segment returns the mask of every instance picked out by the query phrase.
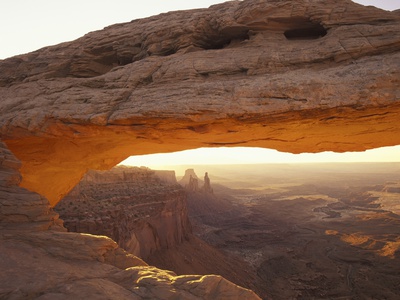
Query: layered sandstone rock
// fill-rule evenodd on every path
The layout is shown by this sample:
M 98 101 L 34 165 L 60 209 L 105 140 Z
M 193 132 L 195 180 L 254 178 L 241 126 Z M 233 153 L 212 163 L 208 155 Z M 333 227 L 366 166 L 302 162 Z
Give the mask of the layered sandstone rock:
M 0 138 L 6 146 L 1 145 L 1 204 L 0 221 L 3 229 L 20 225 L 28 230 L 60 227 L 44 196 L 54 205 L 74 187 L 88 169 L 108 169 L 130 155 L 179 150 L 208 146 L 258 146 L 293 152 L 350 151 L 400 144 L 400 125 L 398 121 L 400 102 L 400 45 L 399 14 L 355 4 L 348 0 L 307 1 L 248 0 L 230 2 L 190 12 L 176 12 L 116 25 L 86 35 L 80 39 L 0 61 Z M 257 297 L 215 277 L 176 278 L 163 272 L 154 275 L 150 268 L 120 271 L 128 277 L 120 278 L 114 268 L 103 271 L 105 264 L 75 263 L 67 257 L 65 262 L 53 254 L 51 245 L 60 237 L 67 248 L 69 241 L 66 233 L 42 232 L 43 248 L 32 238 L 13 237 L 5 243 L 0 243 L 3 253 L 13 253 L 15 260 L 1 259 L 1 296 L 19 298 L 75 298 L 84 290 L 91 294 L 102 292 L 109 298 L 118 291 L 122 297 L 139 298 L 148 293 L 154 298 L 177 289 L 178 297 L 189 298 L 249 299 Z M 36 260 L 51 259 L 52 269 L 46 271 Z M 19 164 L 14 156 L 21 162 L 22 182 L 16 170 Z M 66 272 L 72 263 L 74 272 Z
M 191 232 L 191 226 L 187 215 L 186 192 L 177 184 L 174 172 L 154 171 L 146 168 L 126 167 L 119 166 L 107 171 L 89 171 L 75 188 L 56 206 L 56 210 L 60 215 L 69 231 L 105 235 L 113 239 L 125 250 L 146 260 L 154 252 L 174 247 L 186 240 Z
M 80 39 L 0 61 L 0 131 L 9 148 L 22 162 L 23 186 L 48 197 L 53 206 L 80 180 L 86 170 L 110 168 L 129 155 L 179 150 L 197 147 L 231 145 L 268 147 L 290 152 L 351 151 L 400 144 L 398 119 L 399 103 L 399 60 L 400 35 L 398 14 L 356 4 L 348 0 L 310 1 L 301 0 L 283 1 L 268 1 L 249 0 L 229 2 L 190 12 L 174 12 L 112 26 L 90 33 Z
M 199 275 L 185 276 L 178 276 L 170 271 L 166 271 L 151 267 L 138 258 L 128 254 L 120 248 L 109 238 L 82 234 L 61 232 L 2 232 L 0 234 L 0 251 L 1 255 L 0 264 L 0 299 L 131 299 L 135 300 L 144 299 L 215 299 L 215 295 L 220 299 L 260 299 L 253 292 L 239 287 L 219 276 L 212 275 L 204 276 Z
M 18 186 L 21 180 L 21 176 L 19 170 L 21 163 L 7 148 L 0 140 L 0 230 L 48 230 L 48 229 L 64 231 L 67 230 L 62 226 L 62 221 L 58 219 L 58 215 L 52 209 L 47 199 L 40 195 L 29 191 Z
M 220 299 L 260 299 L 257 295 L 230 282 L 219 276 L 212 275 L 204 276 L 200 275 L 178 276 L 174 273 L 149 266 L 140 259 L 119 248 L 116 242 L 104 236 L 96 236 L 85 234 L 63 232 L 65 229 L 45 198 L 17 186 L 21 176 L 17 170 L 21 163 L 1 144 L 0 161 L 1 186 L 0 198 L 0 299 L 136 299 L 164 299 L 173 297 L 177 299 L 214 299 L 216 294 Z
M 257 291 L 256 276 L 253 270 L 238 257 L 232 257 L 219 251 L 193 235 L 187 214 L 186 191 L 177 183 L 174 171 L 160 171 L 143 168 L 119 166 L 107 171 L 89 171 L 75 188 L 63 199 L 58 203 L 55 209 L 64 221 L 64 225 L 69 231 L 108 236 L 115 240 L 122 249 L 143 259 L 150 264 L 162 269 L 171 270 L 179 275 L 194 274 L 217 274 L 237 284 Z M 209 194 L 202 187 L 201 194 Z

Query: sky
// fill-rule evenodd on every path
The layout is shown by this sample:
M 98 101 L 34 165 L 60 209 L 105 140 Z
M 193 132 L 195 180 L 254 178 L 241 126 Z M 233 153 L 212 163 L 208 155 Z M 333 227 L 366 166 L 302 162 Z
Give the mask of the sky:
M 363 152 L 357 152 L 337 153 L 331 152 L 295 154 L 279 152 L 272 149 L 236 147 L 232 148 L 221 147 L 219 148 L 204 148 L 189 150 L 166 154 L 156 154 L 133 156 L 121 163 L 125 165 L 144 166 L 161 168 L 170 166 L 179 163 L 179 165 L 228 164 L 251 164 L 274 163 L 307 163 L 330 162 L 342 162 L 346 163 L 353 162 L 396 162 L 400 161 L 400 146 L 396 147 L 384 147 Z
M 91 31 L 97 30 L 116 23 L 128 22 L 134 19 L 142 18 L 169 11 L 208 7 L 214 4 L 225 2 L 224 0 L 147 0 L 143 1 L 123 0 L 72 0 L 66 1 L 44 0 L 0 0 L 0 59 L 29 52 L 47 46 L 76 39 Z M 330 153 L 293 155 L 279 153 L 274 150 L 255 148 L 230 148 L 190 150 L 176 154 L 170 154 L 166 156 L 138 156 L 130 160 L 133 165 L 151 165 L 169 162 L 180 164 L 193 163 L 198 159 L 200 163 L 246 163 L 279 162 L 354 161 L 400 161 L 400 146 L 370 150 L 364 153 L 356 153 L 338 154 Z M 400 9 L 400 0 L 358 0 L 354 2 L 366 5 L 372 5 L 388 10 Z
M 36 50 L 42 47 L 56 44 L 67 41 L 73 40 L 91 31 L 98 30 L 116 23 L 128 22 L 134 19 L 142 18 L 169 11 L 208 7 L 214 4 L 225 2 L 224 0 L 149 0 L 142 1 L 124 0 L 70 0 L 66 1 L 46 0 L 0 0 L 0 59 Z M 366 5 L 373 5 L 388 10 L 400 9 L 400 0 L 357 0 L 356 2 Z

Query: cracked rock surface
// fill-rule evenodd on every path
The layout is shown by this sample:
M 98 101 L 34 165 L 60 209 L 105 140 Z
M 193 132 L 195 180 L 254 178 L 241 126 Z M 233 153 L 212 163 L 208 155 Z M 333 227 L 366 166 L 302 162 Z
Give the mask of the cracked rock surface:
M 333 1 L 263 1 L 248 0 L 227 2 L 204 9 L 174 12 L 112 26 L 88 34 L 79 39 L 0 61 L 0 136 L 22 163 L 22 185 L 47 197 L 53 205 L 77 183 L 87 169 L 108 169 L 130 155 L 172 151 L 211 146 L 255 146 L 272 148 L 287 152 L 358 151 L 400 143 L 398 119 L 400 86 L 400 17 L 398 13 L 362 6 L 347 0 Z
M 120 291 L 122 300 L 131 291 L 109 279 L 114 271 L 104 270 L 104 264 L 75 272 L 55 282 L 43 275 L 39 265 L 33 265 L 34 260 L 52 247 L 50 239 L 43 251 L 30 237 L 25 251 L 22 245 L 27 238 L 13 236 L 20 230 L 43 231 L 35 234 L 56 236 L 55 230 L 63 230 L 62 223 L 51 208 L 76 185 L 88 169 L 109 169 L 130 155 L 172 151 L 211 146 L 252 146 L 272 148 L 286 152 L 355 151 L 400 144 L 400 29 L 400 14 L 369 7 L 364 7 L 347 0 L 308 1 L 247 0 L 227 2 L 204 9 L 175 12 L 115 25 L 88 34 L 79 39 L 0 61 L 0 225 L 2 230 L 12 230 L 7 243 L 0 243 L 2 270 L 17 282 L 13 266 L 32 266 L 30 274 L 41 281 L 34 288 L 26 276 L 23 289 L 0 288 L 0 297 L 55 299 L 76 298 L 74 291 L 86 286 L 105 291 Z M 215 277 L 197 277 L 183 282 L 170 274 L 156 280 L 170 293 L 178 285 L 184 299 L 219 293 L 229 299 L 235 299 L 227 290 L 230 284 Z M 152 279 L 138 280 L 140 272 L 128 269 L 129 282 L 141 282 L 145 288 L 153 283 Z M 237 289 L 238 299 L 255 298 L 253 294 Z M 15 261 L 4 259 L 3 253 L 15 255 Z M 81 275 L 91 269 L 97 277 Z M 63 270 L 58 260 L 53 269 Z M 17 244 L 21 246 L 21 251 L 12 251 Z M 193 289 L 187 288 L 188 281 L 193 283 Z M 58 232 L 59 236 L 67 237 L 66 233 Z M 71 286 L 64 284 L 71 278 Z M 138 292 L 135 297 L 144 297 Z M 152 299 L 160 296 L 151 294 Z

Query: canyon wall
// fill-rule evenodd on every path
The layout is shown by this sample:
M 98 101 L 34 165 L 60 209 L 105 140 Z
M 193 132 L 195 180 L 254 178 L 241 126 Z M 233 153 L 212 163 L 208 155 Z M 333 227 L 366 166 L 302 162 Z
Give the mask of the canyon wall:
M 117 242 L 119 246 L 128 252 L 141 258 L 152 265 L 175 272 L 180 275 L 195 274 L 215 274 L 220 275 L 234 283 L 256 291 L 260 294 L 264 292 L 257 285 L 257 276 L 240 257 L 233 257 L 214 248 L 202 240 L 193 235 L 191 225 L 188 218 L 187 199 L 187 191 L 177 183 L 174 171 L 162 171 L 145 168 L 119 166 L 107 171 L 89 171 L 75 188 L 63 199 L 58 203 L 55 209 L 64 221 L 64 226 L 71 232 L 77 232 L 108 236 Z M 200 206 L 218 210 L 212 213 L 226 213 L 217 205 L 212 205 L 213 200 L 198 198 Z M 200 193 L 214 195 L 202 187 Z M 190 197 L 192 207 L 197 206 Z M 210 212 L 204 209 L 203 213 Z
M 108 236 L 117 242 L 120 247 L 131 253 L 144 259 L 148 258 L 152 253 L 178 245 L 188 238 L 191 228 L 187 213 L 186 192 L 177 184 L 174 171 L 154 171 L 146 168 L 128 167 L 119 166 L 107 171 L 89 171 L 75 188 L 56 206 L 56 210 L 64 221 L 64 225 L 69 231 L 87 233 Z
M 51 229 L 54 230 L 65 231 L 62 221 L 58 219 L 58 214 L 54 212 L 46 198 L 19 186 L 21 179 L 21 175 L 19 171 L 21 163 L 9 150 L 4 143 L 0 139 L 0 230 L 33 230 L 42 231 Z
M 177 276 L 174 272 L 162 270 L 155 267 L 148 266 L 145 262 L 120 248 L 115 241 L 107 237 L 78 233 L 67 232 L 46 198 L 18 186 L 21 176 L 18 169 L 22 163 L 0 142 L 0 299 L 97 299 L 164 299 L 168 298 L 181 299 L 214 299 L 216 294 L 219 299 L 246 299 L 251 300 L 261 299 L 253 292 L 238 286 L 220 276 L 212 275 L 185 275 Z

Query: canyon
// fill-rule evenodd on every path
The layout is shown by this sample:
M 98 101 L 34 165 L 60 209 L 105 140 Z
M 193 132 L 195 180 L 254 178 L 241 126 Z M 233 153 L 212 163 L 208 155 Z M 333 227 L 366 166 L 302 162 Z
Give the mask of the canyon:
M 186 202 L 186 195 L 176 181 L 174 172 L 169 173 L 141 168 L 116 167 L 108 171 L 89 171 L 75 188 L 56 206 L 56 210 L 64 221 L 64 225 L 69 231 L 105 235 L 113 239 L 123 248 L 130 253 L 146 260 L 151 254 L 158 250 L 165 249 L 181 243 L 186 239 L 191 232 L 191 228 L 187 213 Z
M 398 188 L 400 181 L 400 163 L 337 163 L 333 164 L 285 164 L 210 166 L 196 166 L 196 169 L 208 170 L 213 184 L 214 194 L 193 191 L 188 197 L 188 207 L 195 234 L 225 253 L 237 255 L 247 263 L 247 268 L 256 274 L 258 295 L 274 299 L 397 299 L 400 292 L 400 236 L 400 194 Z
M 256 275 L 251 273 L 239 256 L 226 255 L 193 235 L 187 209 L 187 192 L 176 180 L 175 171 L 161 171 L 135 167 L 118 166 L 108 171 L 89 171 L 75 188 L 55 207 L 69 232 L 75 232 L 104 235 L 113 239 L 118 245 L 129 253 L 134 255 L 157 267 L 170 270 L 180 275 L 197 274 L 218 274 L 239 285 L 255 289 Z
M 173 171 L 156 171 L 145 168 L 119 166 L 108 171 L 89 171 L 73 191 L 55 207 L 69 231 L 106 235 L 112 238 L 125 250 L 160 268 L 171 270 L 178 274 L 217 274 L 253 290 L 264 299 L 336 299 L 349 298 L 396 299 L 399 292 L 400 239 L 398 233 L 400 226 L 400 193 L 398 189 L 400 181 L 400 163 L 374 163 L 354 164 L 315 164 L 296 165 L 286 164 L 264 165 L 199 166 L 195 168 L 214 170 L 216 174 L 205 172 L 204 181 L 198 177 L 194 169 L 187 169 L 183 177 L 177 182 Z M 165 219 L 167 209 L 169 222 Z
M 174 272 L 160 269 L 149 265 L 141 259 L 127 252 L 109 237 L 80 233 L 68 232 L 48 201 L 43 197 L 18 186 L 21 176 L 18 171 L 20 163 L 8 149 L 3 146 L 0 153 L 0 178 L 1 182 L 0 197 L 2 203 L 0 213 L 0 264 L 2 272 L 0 274 L 0 299 L 74 299 L 78 298 L 99 299 L 212 299 L 260 299 L 253 291 L 243 288 L 217 275 L 178 275 Z M 219 262 L 225 268 L 223 260 Z M 16 205 L 20 210 L 15 210 Z M 149 212 L 146 208 L 143 212 Z
M 204 9 L 174 12 L 107 27 L 90 33 L 78 39 L 0 61 L 0 224 L 1 252 L 0 297 L 8 299 L 33 299 L 75 298 L 96 295 L 98 299 L 128 298 L 133 299 L 176 297 L 184 298 L 257 299 L 255 294 L 220 277 L 203 275 L 181 276 L 149 266 L 120 248 L 113 240 L 104 237 L 67 232 L 53 207 L 74 188 L 89 169 L 102 170 L 110 169 L 128 156 L 156 152 L 167 152 L 208 146 L 258 146 L 292 152 L 353 151 L 400 144 L 399 105 L 400 19 L 399 12 L 388 12 L 372 7 L 365 7 L 346 0 L 308 1 L 247 0 L 227 2 Z

